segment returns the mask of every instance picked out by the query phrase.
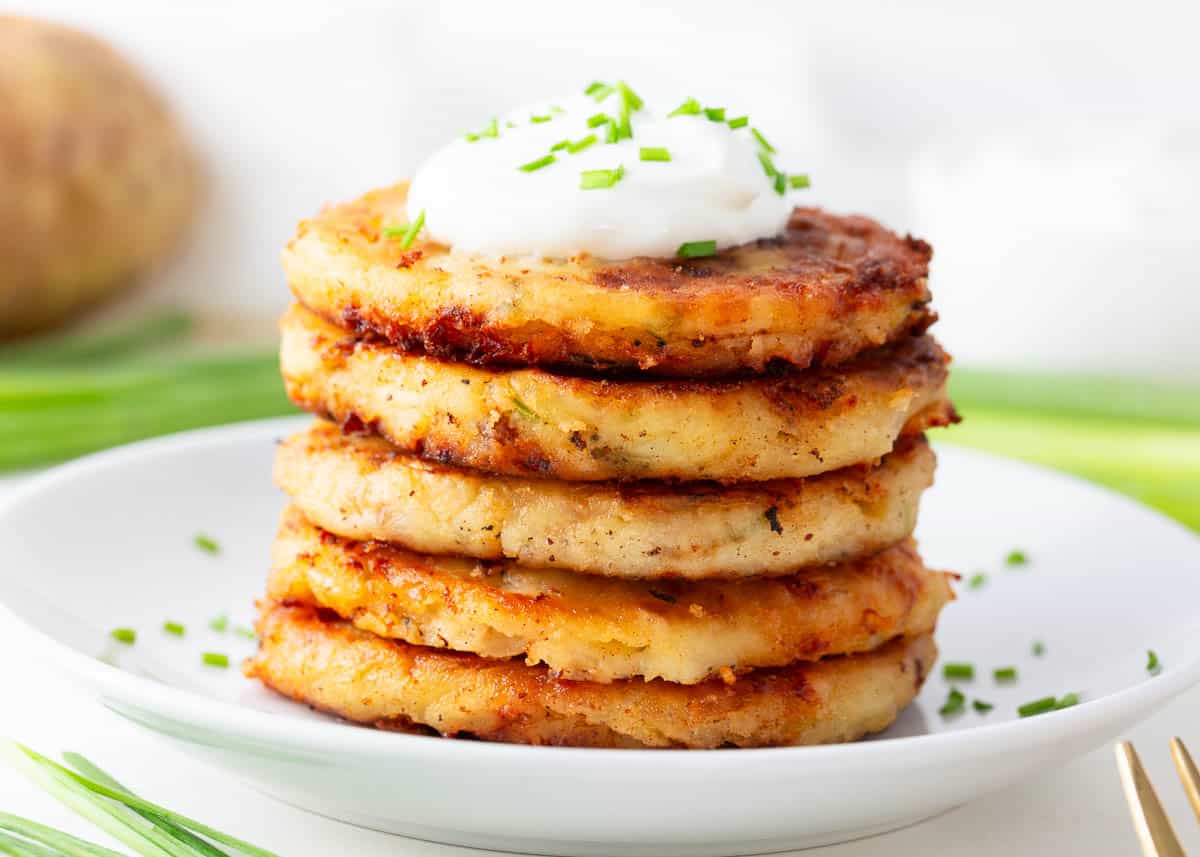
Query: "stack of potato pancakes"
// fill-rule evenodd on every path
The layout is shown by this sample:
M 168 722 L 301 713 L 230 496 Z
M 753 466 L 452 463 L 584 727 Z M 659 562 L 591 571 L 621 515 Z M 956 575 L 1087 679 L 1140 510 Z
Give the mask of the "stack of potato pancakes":
M 956 419 L 946 395 L 948 357 L 929 335 L 928 244 L 893 234 L 871 220 L 797 208 L 784 235 L 696 259 L 491 258 L 459 254 L 431 241 L 399 242 L 391 225 L 405 222 L 406 185 L 398 185 L 330 209 L 302 225 L 283 256 L 290 287 L 298 299 L 282 319 L 282 371 L 291 398 L 319 419 L 280 445 L 274 475 L 292 501 L 281 522 L 259 624 L 260 650 L 246 671 L 287 696 L 353 721 L 387 728 L 522 743 L 614 747 L 774 746 L 847 741 L 884 729 L 913 698 L 937 656 L 932 636 L 940 609 L 953 598 L 947 574 L 926 569 L 911 538 L 922 493 L 932 482 L 936 460 L 921 432 Z

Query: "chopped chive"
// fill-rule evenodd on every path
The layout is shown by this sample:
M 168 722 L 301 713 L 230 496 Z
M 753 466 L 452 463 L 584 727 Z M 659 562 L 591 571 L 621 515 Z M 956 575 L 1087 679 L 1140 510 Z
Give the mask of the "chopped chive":
M 1027 555 L 1024 551 L 1018 550 L 1012 550 L 1007 555 L 1005 559 L 1006 566 L 1022 566 L 1028 564 L 1029 560 Z
M 591 134 L 573 143 L 569 143 L 566 149 L 569 154 L 576 154 L 588 148 L 597 142 L 597 138 L 595 134 Z
M 689 97 L 674 110 L 668 114 L 668 118 L 683 115 L 698 115 L 702 109 L 700 104 L 696 99 Z
M 520 166 L 518 169 L 525 172 L 534 172 L 556 162 L 556 157 L 552 154 L 548 154 L 540 158 Z
M 510 120 L 505 122 L 505 127 L 510 128 L 514 128 L 518 127 L 516 125 L 513 121 Z
M 423 228 L 425 223 L 425 209 L 421 209 L 417 217 L 404 233 L 400 241 L 400 248 L 407 251 Z
M 1080 701 L 1079 693 L 1071 692 L 1058 699 L 1055 704 L 1054 710 L 1060 710 L 1077 705 Z
M 561 106 L 555 105 L 551 105 L 549 109 L 551 113 L 562 114 L 566 112 Z
M 616 121 L 616 135 L 617 139 L 632 139 L 631 114 L 632 110 L 630 102 L 622 97 L 617 123 Z
M 568 139 L 564 139 L 553 145 L 550 149 L 550 152 L 553 152 L 561 150 L 566 149 L 571 145 L 571 141 Z
M 479 140 L 481 136 L 477 133 L 471 132 L 464 132 L 464 138 L 469 142 L 475 142 Z
M 748 116 L 740 116 L 728 120 L 729 129 L 735 130 L 744 127 L 748 124 Z
M 199 549 L 210 554 L 214 555 L 220 552 L 220 546 L 216 540 L 204 534 L 196 534 L 194 538 L 194 545 Z
M 479 134 L 480 137 L 497 138 L 499 135 L 499 128 L 498 121 L 494 116 Z M 509 123 L 509 127 L 513 127 L 512 123 Z
M 777 172 L 775 176 L 773 185 L 776 193 L 781 196 L 785 194 L 787 187 L 787 176 L 781 172 Z
M 1052 696 L 1031 701 L 1018 707 L 1018 715 L 1023 718 L 1040 714 L 1054 710 L 1058 700 Z
M 137 635 L 135 630 L 128 628 L 118 628 L 111 631 L 111 636 L 114 640 L 127 645 L 133 645 L 136 641 Z
M 407 231 L 410 224 L 403 224 L 386 226 L 381 229 L 381 233 L 386 239 L 401 238 Z
M 641 110 L 644 105 L 643 100 L 630 88 L 624 80 L 618 82 L 618 87 L 621 93 L 623 100 L 627 102 L 633 111 Z
M 599 82 L 595 82 L 585 90 L 585 94 L 591 95 L 597 103 L 604 101 L 610 95 L 615 91 L 615 87 Z
M 939 709 L 939 714 L 944 717 L 959 713 L 964 709 L 966 699 L 963 693 L 956 688 L 951 688 L 946 701 Z
M 1018 672 L 1016 667 L 1004 667 L 996 668 L 993 672 L 994 680 L 998 682 L 1011 682 L 1016 680 L 1018 676 Z
M 676 255 L 681 258 L 700 258 L 714 256 L 717 252 L 717 242 L 714 240 L 707 240 L 703 241 L 687 242 L 680 245 Z
M 773 180 L 778 171 L 777 171 L 769 154 L 763 150 L 758 153 L 758 158 L 767 177 Z
M 608 169 L 588 170 L 581 173 L 580 189 L 605 189 L 612 188 L 624 175 L 624 169 L 622 165 L 615 169 Z
M 640 160 L 648 162 L 669 162 L 671 157 L 668 149 L 663 147 L 640 147 Z
M 948 663 L 943 665 L 942 675 L 946 679 L 953 679 L 970 680 L 974 678 L 975 673 L 973 665 L 968 663 Z
M 705 108 L 703 112 L 709 120 L 716 122 L 725 122 L 725 108 Z
M 220 668 L 227 668 L 229 665 L 229 658 L 226 654 L 211 652 L 206 652 L 202 654 L 202 661 L 204 665 Z
M 987 583 L 987 575 L 982 572 L 977 572 L 968 579 L 967 587 L 973 590 L 981 588 Z
M 604 113 L 598 113 L 590 116 L 587 122 L 589 128 L 594 128 L 604 124 L 610 121 L 610 117 Z
M 211 619 L 208 624 L 210 629 L 216 632 L 223 633 L 227 630 L 229 622 L 229 617 L 223 614 Z
M 789 176 L 789 183 L 792 189 L 805 189 L 811 187 L 810 177 L 806 174 L 796 174 Z
M 235 634 L 243 638 L 251 640 L 257 639 L 257 635 L 254 629 L 244 626 L 238 626 L 233 629 Z
M 165 633 L 180 637 L 184 636 L 186 632 L 185 626 L 183 624 L 172 621 L 165 621 L 162 628 Z
M 530 115 L 530 123 L 539 124 L 551 121 L 554 117 L 551 115 Z
M 981 713 L 987 713 L 994 709 L 994 704 L 978 699 L 972 701 L 972 705 L 975 711 Z
M 1152 675 L 1158 675 L 1161 671 L 1162 667 L 1156 652 L 1153 650 L 1148 650 L 1147 654 L 1148 658 L 1146 668 L 1147 672 Z
M 519 397 L 513 396 L 511 400 L 514 407 L 519 413 L 528 418 L 537 419 L 538 417 L 537 413 L 520 399 Z
M 1046 651 L 1046 647 L 1044 642 L 1040 641 L 1034 641 L 1031 648 L 1032 654 L 1039 657 L 1044 655 Z
M 616 120 L 609 119 L 605 127 L 605 142 L 610 144 L 618 142 L 621 139 Z
M 751 133 L 759 143 L 761 147 L 769 153 L 774 154 L 776 150 L 766 139 L 758 129 L 751 127 Z

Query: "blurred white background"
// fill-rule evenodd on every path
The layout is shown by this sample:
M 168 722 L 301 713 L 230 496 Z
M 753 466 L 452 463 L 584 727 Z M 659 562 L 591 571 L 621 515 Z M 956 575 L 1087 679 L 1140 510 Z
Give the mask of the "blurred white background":
M 614 77 L 749 113 L 783 151 L 783 162 L 812 173 L 812 203 L 867 213 L 935 244 L 934 291 L 943 319 L 938 332 L 963 362 L 1167 372 L 1200 377 L 1200 62 L 1197 45 L 1200 4 L 1189 3 L 995 3 L 603 2 L 229 2 L 44 0 L 0 5 L 0 9 L 70 22 L 108 37 L 158 81 L 190 127 L 210 169 L 210 199 L 198 235 L 154 299 L 262 315 L 276 313 L 287 301 L 277 254 L 298 219 L 321 206 L 406 175 L 441 141 L 511 105 Z

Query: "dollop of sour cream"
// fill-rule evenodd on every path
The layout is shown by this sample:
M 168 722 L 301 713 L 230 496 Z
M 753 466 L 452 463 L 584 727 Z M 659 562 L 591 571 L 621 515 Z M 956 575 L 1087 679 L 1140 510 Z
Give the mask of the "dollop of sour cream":
M 720 249 L 782 233 L 793 205 L 770 174 L 774 155 L 750 125 L 714 119 L 704 112 L 668 116 L 680 103 L 654 105 L 647 99 L 639 109 L 628 111 L 630 137 L 606 143 L 611 130 L 594 118 L 603 113 L 619 124 L 622 90 L 601 99 L 583 94 L 537 104 L 514 112 L 452 142 L 430 156 L 411 181 L 407 205 L 410 222 L 424 211 L 425 237 L 450 246 L 454 251 L 474 254 L 563 258 L 586 254 L 609 260 L 639 256 L 674 257 L 684 244 L 715 241 Z M 620 170 L 612 185 L 584 189 L 584 172 Z M 644 160 L 648 148 L 651 156 L 670 160 Z M 536 165 L 552 154 L 553 162 Z

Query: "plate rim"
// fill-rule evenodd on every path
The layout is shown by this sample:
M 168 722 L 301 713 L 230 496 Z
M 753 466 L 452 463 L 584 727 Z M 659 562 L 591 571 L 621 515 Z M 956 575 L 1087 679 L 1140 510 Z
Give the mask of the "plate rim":
M 949 757 L 965 759 L 1053 741 L 1065 733 L 1092 731 L 1109 722 L 1138 718 L 1200 682 L 1200 654 L 1139 683 L 1046 716 L 980 724 L 967 729 L 816 746 L 694 750 L 665 754 L 659 749 L 621 749 L 554 747 L 443 739 L 439 737 L 377 731 L 337 721 L 305 721 L 250 708 L 136 675 L 79 652 L 22 618 L 9 606 L 0 602 L 0 615 L 36 646 L 37 652 L 64 672 L 81 677 L 99 696 L 198 730 L 307 753 L 346 753 L 375 760 L 405 756 L 456 758 L 468 763 L 516 758 L 560 764 L 604 764 L 618 758 L 648 774 L 669 769 L 727 772 L 732 765 L 803 762 L 810 766 L 835 767 L 856 762 L 908 768 L 915 754 L 924 765 Z M 121 466 L 126 461 L 148 455 L 176 453 L 190 447 L 255 441 L 303 426 L 305 415 L 233 423 L 159 436 L 82 456 L 34 476 L 0 502 L 0 521 L 8 517 L 14 509 L 77 477 Z M 1199 543 L 1200 537 L 1169 517 L 1111 489 L 1058 470 L 996 454 L 942 442 L 959 454 L 1068 481 L 1103 494 L 1134 514 L 1146 515 Z

